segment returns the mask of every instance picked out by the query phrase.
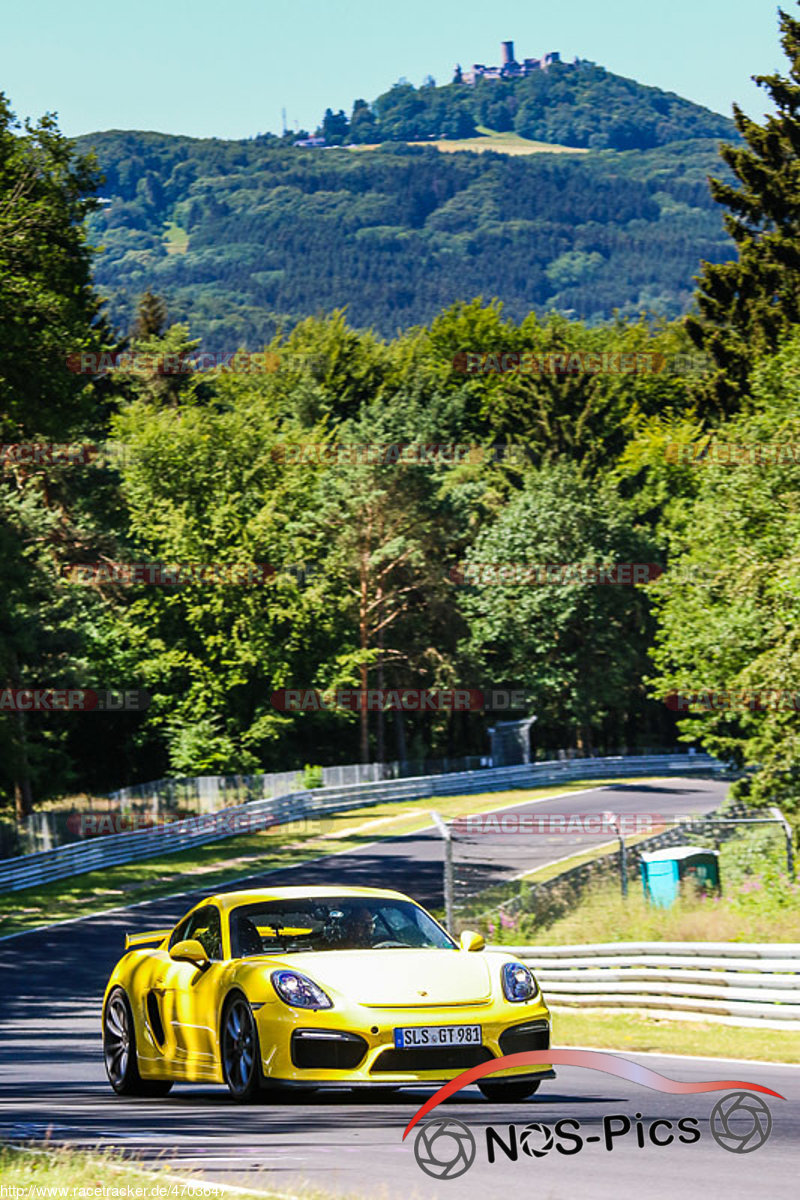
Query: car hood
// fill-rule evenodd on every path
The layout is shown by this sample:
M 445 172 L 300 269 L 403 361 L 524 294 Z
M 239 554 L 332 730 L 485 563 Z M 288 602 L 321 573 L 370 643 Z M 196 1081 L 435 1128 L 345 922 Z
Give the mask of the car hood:
M 281 960 L 285 967 L 307 974 L 324 988 L 329 988 L 363 1005 L 381 1007 L 427 1007 L 485 1002 L 491 998 L 491 979 L 488 962 L 484 955 L 456 950 L 385 949 L 381 950 L 343 950 L 288 954 Z

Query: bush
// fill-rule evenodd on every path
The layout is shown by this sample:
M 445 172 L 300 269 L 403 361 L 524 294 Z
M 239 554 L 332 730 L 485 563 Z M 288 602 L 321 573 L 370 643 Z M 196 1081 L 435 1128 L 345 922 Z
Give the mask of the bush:
M 302 786 L 308 789 L 319 788 L 323 786 L 323 770 L 322 766 L 305 764 L 302 782 Z

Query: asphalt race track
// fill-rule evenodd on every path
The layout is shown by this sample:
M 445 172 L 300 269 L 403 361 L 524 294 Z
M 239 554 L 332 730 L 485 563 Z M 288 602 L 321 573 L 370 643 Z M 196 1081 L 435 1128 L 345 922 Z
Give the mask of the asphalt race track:
M 178 1176 L 202 1172 L 206 1179 L 292 1195 L 305 1183 L 336 1195 L 366 1197 L 491 1197 L 520 1190 L 537 1198 L 661 1198 L 699 1194 L 706 1200 L 764 1194 L 772 1200 L 796 1200 L 800 1175 L 800 1093 L 797 1067 L 631 1055 L 631 1059 L 679 1080 L 739 1079 L 771 1087 L 787 1099 L 765 1098 L 773 1121 L 770 1138 L 754 1153 L 734 1153 L 719 1146 L 710 1135 L 708 1117 L 725 1091 L 677 1097 L 589 1070 L 564 1068 L 531 1099 L 519 1105 L 491 1105 L 472 1087 L 436 1110 L 436 1115 L 461 1121 L 476 1138 L 475 1162 L 459 1179 L 430 1179 L 417 1164 L 414 1151 L 418 1129 L 402 1142 L 404 1125 L 431 1092 L 421 1089 L 380 1100 L 324 1091 L 254 1106 L 235 1106 L 222 1087 L 178 1085 L 167 1099 L 130 1101 L 114 1096 L 105 1078 L 99 1033 L 100 1004 L 106 979 L 122 948 L 123 931 L 161 927 L 175 922 L 200 893 L 188 894 L 29 933 L 0 942 L 0 1139 L 24 1141 L 46 1137 L 87 1147 L 114 1146 L 148 1163 L 157 1160 Z M 432 905 L 441 905 L 442 841 L 427 831 L 272 874 L 271 882 L 346 883 L 397 887 Z M 698 813 L 717 807 L 726 789 L 721 781 L 671 779 L 594 788 L 559 800 L 536 800 L 513 811 Z M 468 848 L 469 868 L 489 884 L 608 838 L 528 836 L 473 838 Z M 510 1123 L 521 1129 L 534 1121 L 551 1127 L 567 1118 L 580 1124 L 564 1127 L 584 1139 L 580 1152 L 564 1154 L 576 1145 L 564 1137 L 547 1150 L 547 1130 L 530 1132 L 527 1152 L 519 1151 L 515 1161 L 497 1147 L 493 1164 L 487 1158 L 486 1127 L 491 1125 L 508 1144 Z M 656 1146 L 647 1134 L 652 1120 L 698 1119 L 699 1141 Z M 606 1145 L 603 1120 L 627 1115 L 633 1127 Z M 637 1143 L 636 1120 L 642 1125 L 643 1149 Z M 669 1136 L 666 1125 L 655 1136 Z

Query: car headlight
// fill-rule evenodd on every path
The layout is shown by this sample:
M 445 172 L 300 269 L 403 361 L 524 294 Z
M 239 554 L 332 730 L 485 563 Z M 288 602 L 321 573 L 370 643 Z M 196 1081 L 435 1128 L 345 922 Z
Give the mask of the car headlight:
M 271 977 L 272 983 L 279 997 L 286 1003 L 294 1007 L 317 1009 L 323 1009 L 332 1007 L 332 1001 L 320 987 L 309 978 L 298 972 L 287 970 L 277 970 L 272 973 Z
M 504 964 L 502 971 L 502 979 L 503 989 L 506 999 L 513 1002 L 525 1001 L 533 997 L 538 991 L 538 986 L 534 977 L 529 969 L 518 961 Z

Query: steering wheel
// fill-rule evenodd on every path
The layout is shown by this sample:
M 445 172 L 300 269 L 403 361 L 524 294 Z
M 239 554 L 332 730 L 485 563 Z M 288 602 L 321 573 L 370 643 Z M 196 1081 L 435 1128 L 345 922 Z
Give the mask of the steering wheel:
M 386 940 L 373 945 L 372 949 L 381 948 L 389 948 L 393 947 L 402 948 L 407 948 L 407 943 L 393 940 Z

